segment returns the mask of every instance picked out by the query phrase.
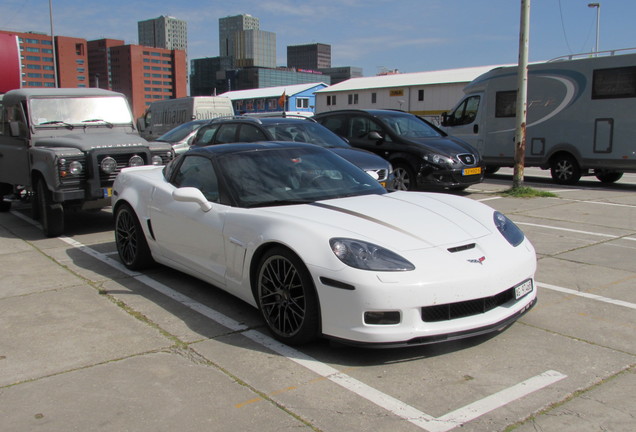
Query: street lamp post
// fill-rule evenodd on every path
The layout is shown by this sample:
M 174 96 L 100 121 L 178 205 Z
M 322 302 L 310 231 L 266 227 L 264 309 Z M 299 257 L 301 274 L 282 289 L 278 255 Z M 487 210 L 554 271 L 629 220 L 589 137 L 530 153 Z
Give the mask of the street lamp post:
M 599 51 L 599 47 L 600 25 L 600 10 L 601 4 L 597 2 L 598 3 L 588 3 L 588 7 L 591 8 L 596 8 L 596 32 L 595 49 L 594 51 L 596 55 Z

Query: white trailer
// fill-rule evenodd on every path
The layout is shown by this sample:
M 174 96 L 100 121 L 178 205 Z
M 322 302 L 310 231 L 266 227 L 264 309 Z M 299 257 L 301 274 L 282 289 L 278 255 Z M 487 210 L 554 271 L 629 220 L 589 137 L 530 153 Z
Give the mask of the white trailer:
M 194 96 L 181 98 L 161 100 L 151 103 L 143 117 L 138 120 L 138 128 L 142 137 L 151 140 L 155 139 L 174 128 L 182 124 L 193 120 L 210 119 L 218 117 L 230 116 L 234 115 L 234 111 L 232 103 L 230 99 L 226 97 L 216 96 Z
M 553 180 L 561 184 L 574 184 L 584 175 L 594 175 L 603 182 L 612 183 L 620 179 L 624 172 L 636 172 L 636 52 L 636 48 L 564 57 L 541 63 L 531 64 L 528 68 L 528 85 L 525 165 L 550 169 Z M 517 82 L 517 66 L 496 68 L 478 77 L 464 88 L 465 95 L 450 114 L 445 114 L 442 124 L 448 133 L 471 143 L 480 151 L 489 172 L 494 172 L 500 167 L 514 165 Z

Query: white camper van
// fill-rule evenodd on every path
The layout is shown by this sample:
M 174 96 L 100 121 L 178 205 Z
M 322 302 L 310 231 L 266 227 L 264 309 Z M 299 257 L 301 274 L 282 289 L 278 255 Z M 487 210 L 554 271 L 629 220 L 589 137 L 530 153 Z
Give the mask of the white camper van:
M 179 125 L 193 120 L 210 119 L 218 117 L 230 116 L 234 115 L 234 111 L 232 103 L 230 99 L 226 97 L 214 96 L 195 96 L 172 99 L 160 100 L 151 104 L 142 118 L 138 119 L 138 128 L 142 137 L 151 140 L 155 139 Z
M 624 172 L 636 172 L 636 49 L 631 49 L 558 58 L 544 63 L 531 64 L 528 69 L 528 85 L 525 165 L 550 169 L 553 180 L 561 184 L 574 184 L 584 175 L 595 175 L 601 182 L 612 183 L 620 179 Z M 487 167 L 486 172 L 494 172 L 500 167 L 514 165 L 517 82 L 517 66 L 496 68 L 478 77 L 464 88 L 465 96 L 450 114 L 445 114 L 442 124 L 448 133 L 471 143 L 480 151 Z

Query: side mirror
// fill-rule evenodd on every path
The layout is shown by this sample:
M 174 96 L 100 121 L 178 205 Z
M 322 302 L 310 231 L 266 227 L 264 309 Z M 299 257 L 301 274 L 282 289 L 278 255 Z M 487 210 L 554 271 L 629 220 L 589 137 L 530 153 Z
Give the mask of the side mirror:
M 450 118 L 447 112 L 443 112 L 441 115 L 442 118 L 441 123 L 442 126 L 449 126 L 450 124 Z
M 143 117 L 137 120 L 137 127 L 139 132 L 144 131 L 146 127 L 145 120 Z
M 207 212 L 211 210 L 212 206 L 199 189 L 192 187 L 181 187 L 183 188 L 178 188 L 173 191 L 172 196 L 175 201 L 184 202 L 191 202 L 195 203 L 199 205 L 202 211 Z
M 372 131 L 368 133 L 368 137 L 373 140 L 380 141 L 384 140 L 383 139 L 382 135 L 377 131 Z

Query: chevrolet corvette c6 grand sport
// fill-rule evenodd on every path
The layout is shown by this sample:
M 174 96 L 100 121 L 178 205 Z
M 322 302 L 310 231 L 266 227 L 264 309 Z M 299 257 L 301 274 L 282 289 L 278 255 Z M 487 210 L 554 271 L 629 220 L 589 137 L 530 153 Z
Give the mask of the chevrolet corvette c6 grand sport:
M 117 249 L 122 262 L 130 269 L 140 269 L 158 262 L 206 281 L 257 307 L 274 338 L 289 344 L 302 344 L 322 336 L 347 343 L 379 347 L 412 345 L 451 340 L 503 330 L 530 309 L 537 302 L 534 281 L 536 262 L 535 250 L 523 233 L 510 219 L 484 204 L 467 198 L 448 194 L 400 191 L 388 192 L 362 170 L 328 150 L 313 145 L 275 142 L 228 144 L 192 149 L 163 167 L 127 167 L 116 178 L 112 199 Z

